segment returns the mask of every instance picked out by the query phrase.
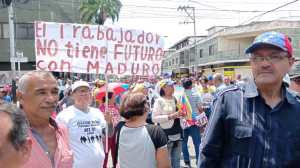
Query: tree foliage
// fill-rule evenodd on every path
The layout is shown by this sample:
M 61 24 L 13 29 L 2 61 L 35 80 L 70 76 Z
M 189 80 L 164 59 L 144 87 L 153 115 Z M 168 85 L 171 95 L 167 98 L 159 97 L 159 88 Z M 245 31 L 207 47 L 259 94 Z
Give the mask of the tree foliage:
M 119 19 L 119 15 L 122 4 L 120 1 L 121 0 L 88 0 L 84 2 L 83 2 L 80 7 L 80 18 L 82 23 L 90 24 L 94 24 L 95 23 L 101 25 L 103 25 L 107 18 L 111 18 L 113 22 L 117 21 Z

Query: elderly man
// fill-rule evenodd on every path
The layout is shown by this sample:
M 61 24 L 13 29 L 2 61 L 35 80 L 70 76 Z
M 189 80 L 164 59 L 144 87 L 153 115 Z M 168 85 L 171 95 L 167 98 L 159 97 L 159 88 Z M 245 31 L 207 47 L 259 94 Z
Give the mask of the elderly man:
M 109 112 L 104 116 L 98 108 L 89 107 L 92 100 L 92 95 L 90 87 L 88 83 L 84 81 L 76 81 L 72 86 L 72 96 L 74 101 L 74 105 L 70 106 L 64 110 L 57 116 L 57 120 L 65 124 L 68 128 L 70 137 L 70 141 L 71 147 L 74 153 L 74 168 L 102 168 L 104 157 L 104 151 L 102 142 L 104 138 L 104 132 L 107 125 L 108 127 L 108 133 L 110 137 L 113 133 L 113 126 L 111 117 Z
M 222 90 L 226 88 L 227 86 L 225 85 L 223 75 L 221 73 L 217 73 L 213 75 L 213 81 L 216 88 L 216 93 L 217 93 Z
M 28 134 L 28 124 L 26 119 L 24 113 L 19 110 L 16 106 L 9 104 L 0 105 L 0 165 L 6 168 L 20 168 L 28 159 L 30 155 L 32 142 Z
M 233 86 L 219 93 L 215 102 L 213 112 L 207 127 L 204 139 L 200 149 L 200 158 L 198 167 L 203 168 L 279 168 L 299 166 L 300 150 L 300 128 L 299 124 L 300 116 L 300 98 L 293 92 L 291 92 L 283 82 L 283 77 L 290 69 L 293 64 L 294 60 L 292 53 L 292 46 L 286 35 L 276 32 L 267 32 L 258 36 L 250 47 L 245 52 L 250 55 L 250 62 L 254 79 L 243 88 L 237 86 Z
M 31 155 L 28 161 L 24 166 L 26 168 L 68 168 L 72 167 L 73 158 L 72 153 L 69 146 L 68 136 L 66 128 L 62 125 L 56 123 L 55 120 L 50 117 L 52 112 L 55 111 L 58 101 L 59 96 L 58 95 L 59 90 L 57 82 L 55 78 L 51 72 L 39 71 L 32 71 L 23 75 L 19 80 L 18 95 L 20 106 L 25 113 L 29 121 L 30 127 L 29 134 L 33 141 Z

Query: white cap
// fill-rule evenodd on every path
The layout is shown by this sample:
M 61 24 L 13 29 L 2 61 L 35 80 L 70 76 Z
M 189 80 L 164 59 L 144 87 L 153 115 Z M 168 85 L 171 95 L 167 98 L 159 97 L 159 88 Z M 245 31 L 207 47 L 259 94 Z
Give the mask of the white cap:
M 75 92 L 73 91 L 80 87 L 88 87 L 89 88 L 90 87 L 88 83 L 85 81 L 79 80 L 81 81 L 77 81 L 73 83 L 75 84 L 72 84 L 72 92 Z

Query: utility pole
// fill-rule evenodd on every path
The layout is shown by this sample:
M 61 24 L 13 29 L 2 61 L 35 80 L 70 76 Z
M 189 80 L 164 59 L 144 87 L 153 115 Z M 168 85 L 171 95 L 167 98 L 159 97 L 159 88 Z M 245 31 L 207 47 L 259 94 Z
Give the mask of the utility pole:
M 192 21 L 188 21 L 180 22 L 182 25 L 182 23 L 184 24 L 188 24 L 193 23 L 194 29 L 194 35 L 193 33 L 194 37 L 194 58 L 196 58 L 196 51 L 197 53 L 196 46 L 196 22 L 195 11 L 195 7 L 185 6 L 180 6 L 176 9 L 179 11 L 184 11 L 187 15 Z M 190 54 L 189 53 L 188 64 L 188 68 L 191 68 Z
M 11 1 L 6 4 L 7 6 L 8 4 L 8 11 L 9 27 L 10 45 L 10 59 L 11 65 L 12 77 L 11 75 L 12 81 L 12 94 L 13 102 L 15 103 L 17 102 L 16 95 L 16 83 L 15 79 L 16 75 L 15 58 L 15 49 L 14 32 L 14 18 L 13 3 Z
M 8 7 L 8 12 L 9 28 L 10 44 L 10 56 L 11 64 L 12 78 L 14 81 L 15 77 L 15 70 L 16 72 L 15 62 L 13 61 L 15 57 L 15 49 L 14 32 L 14 18 L 13 3 L 10 3 Z

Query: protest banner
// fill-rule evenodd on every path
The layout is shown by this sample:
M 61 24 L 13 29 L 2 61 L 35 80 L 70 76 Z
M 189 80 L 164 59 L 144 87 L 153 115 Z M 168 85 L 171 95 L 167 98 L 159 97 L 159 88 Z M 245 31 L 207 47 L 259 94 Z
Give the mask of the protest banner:
M 161 62 L 164 54 L 163 43 L 163 38 L 157 34 L 140 30 L 132 30 L 114 26 L 87 25 L 81 24 L 46 22 L 37 21 L 35 24 L 35 42 L 36 68 L 40 70 L 63 72 L 86 73 L 106 74 L 127 75 L 139 75 L 146 76 L 154 75 L 156 76 L 161 74 Z

